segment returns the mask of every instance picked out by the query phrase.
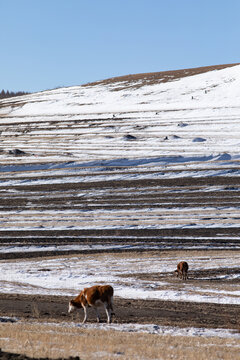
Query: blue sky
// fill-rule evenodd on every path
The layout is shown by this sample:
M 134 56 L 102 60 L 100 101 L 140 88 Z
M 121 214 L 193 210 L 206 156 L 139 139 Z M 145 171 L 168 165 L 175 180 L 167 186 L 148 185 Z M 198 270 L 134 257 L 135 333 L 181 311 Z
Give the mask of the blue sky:
M 0 0 L 0 89 L 15 91 L 21 90 L 33 92 L 63 86 L 78 85 L 89 82 L 115 76 L 137 73 L 169 70 L 219 64 L 240 62 L 240 24 L 239 20 L 240 8 L 240 0 Z

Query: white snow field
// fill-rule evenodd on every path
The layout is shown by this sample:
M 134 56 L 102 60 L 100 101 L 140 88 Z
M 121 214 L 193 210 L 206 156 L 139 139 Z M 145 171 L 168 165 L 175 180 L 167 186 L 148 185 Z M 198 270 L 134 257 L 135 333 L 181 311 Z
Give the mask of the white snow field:
M 60 326 L 72 327 L 80 327 L 88 329 L 99 329 L 107 331 L 112 330 L 124 332 L 135 332 L 152 334 L 159 335 L 169 335 L 174 336 L 205 337 L 231 338 L 240 339 L 240 334 L 236 330 L 226 329 L 217 329 L 195 328 L 194 327 L 188 328 L 182 328 L 166 326 L 161 326 L 154 324 L 96 324 L 88 324 L 76 325 L 75 323 L 69 324 L 70 323 L 65 323 Z M 56 328 L 60 325 L 56 323 Z
M 183 282 L 175 279 L 174 271 L 180 255 L 166 252 L 162 254 L 156 253 L 132 253 L 124 255 L 118 254 L 85 254 L 72 257 L 59 257 L 55 259 L 38 259 L 0 262 L 0 279 L 1 293 L 20 293 L 50 295 L 62 295 L 75 296 L 84 288 L 94 284 L 109 283 L 115 288 L 115 296 L 132 299 L 155 299 L 177 301 L 188 301 L 229 304 L 240 304 L 240 275 L 239 271 L 240 255 L 239 251 L 230 251 L 227 258 L 224 253 L 209 251 L 205 255 L 188 252 L 185 256 L 190 268 L 195 271 L 208 270 L 229 269 L 229 257 L 231 258 L 231 270 L 237 270 L 227 274 L 216 274 L 210 277 L 204 274 L 194 282 L 194 277 L 189 272 L 189 281 Z M 158 274 L 155 279 L 150 281 L 144 278 L 148 274 Z

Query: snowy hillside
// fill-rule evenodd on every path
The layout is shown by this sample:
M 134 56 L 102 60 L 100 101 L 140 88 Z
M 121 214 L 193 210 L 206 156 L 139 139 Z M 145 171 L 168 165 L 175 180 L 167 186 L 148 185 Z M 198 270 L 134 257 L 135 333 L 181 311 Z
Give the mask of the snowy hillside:
M 138 159 L 139 161 L 151 158 L 155 159 L 164 156 L 182 156 L 189 161 L 189 157 L 199 157 L 200 162 L 203 156 L 217 156 L 224 153 L 229 153 L 224 159 L 229 160 L 239 154 L 240 137 L 239 124 L 240 100 L 240 65 L 236 65 L 217 70 L 209 71 L 190 76 L 186 76 L 190 70 L 182 71 L 182 77 L 174 78 L 171 72 L 166 76 L 148 83 L 145 78 L 118 78 L 118 81 L 100 82 L 83 86 L 63 88 L 0 101 L 1 133 L 1 149 L 0 160 L 1 164 L 20 163 L 19 158 L 7 152 L 17 148 L 27 152 L 27 157 L 21 157 L 21 163 L 28 163 L 73 161 L 82 162 L 101 160 Z
M 1 130 L 0 173 L 0 189 L 2 196 L 0 214 L 2 229 L 14 229 L 121 228 L 183 228 L 188 226 L 205 227 L 231 226 L 236 228 L 239 224 L 239 210 L 238 206 L 239 188 L 234 180 L 215 182 L 196 182 L 185 190 L 181 187 L 187 185 L 185 178 L 209 178 L 218 176 L 238 177 L 240 173 L 240 65 L 191 69 L 165 73 L 136 75 L 102 81 L 92 84 L 53 90 L 0 101 Z M 195 200 L 200 191 L 200 200 Z M 221 207 L 217 197 L 221 197 Z

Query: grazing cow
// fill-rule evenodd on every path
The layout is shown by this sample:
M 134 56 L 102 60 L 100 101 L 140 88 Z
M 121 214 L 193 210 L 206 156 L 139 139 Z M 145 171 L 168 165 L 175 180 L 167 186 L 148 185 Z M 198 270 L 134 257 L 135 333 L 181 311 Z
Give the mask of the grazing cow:
M 177 277 L 179 276 L 184 280 L 188 279 L 188 269 L 189 267 L 187 262 L 185 261 L 181 261 L 177 266 L 177 270 L 175 270 L 175 273 L 177 273 Z
M 100 322 L 100 319 L 98 311 L 98 306 L 104 306 L 107 316 L 107 323 L 111 323 L 111 317 L 113 309 L 113 295 L 114 291 L 111 285 L 98 285 L 88 288 L 84 288 L 77 297 L 69 302 L 69 307 L 68 312 L 70 313 L 77 308 L 84 308 L 84 318 L 83 322 L 84 324 L 87 320 L 88 315 L 87 310 L 89 306 L 94 307 L 97 317 L 97 321 Z

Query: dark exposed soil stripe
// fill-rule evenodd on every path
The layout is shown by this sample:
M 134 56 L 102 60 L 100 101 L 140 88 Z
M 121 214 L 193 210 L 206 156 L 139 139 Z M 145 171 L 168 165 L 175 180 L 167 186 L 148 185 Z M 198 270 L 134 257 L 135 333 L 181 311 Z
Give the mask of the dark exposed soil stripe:
M 184 302 L 153 300 L 130 300 L 115 298 L 114 303 L 115 313 L 114 322 L 119 323 L 151 323 L 168 326 L 189 327 L 222 328 L 227 328 L 240 330 L 240 305 L 233 305 L 204 303 Z M 67 313 L 69 297 L 53 296 L 39 296 L 8 294 L 0 294 L 0 316 L 15 316 L 21 318 L 30 320 L 66 322 L 70 321 L 81 322 L 83 318 L 83 312 L 79 311 L 79 313 L 72 316 Z M 89 322 L 95 322 L 95 312 L 90 309 L 89 314 Z M 102 311 L 102 318 L 105 322 L 105 316 Z

